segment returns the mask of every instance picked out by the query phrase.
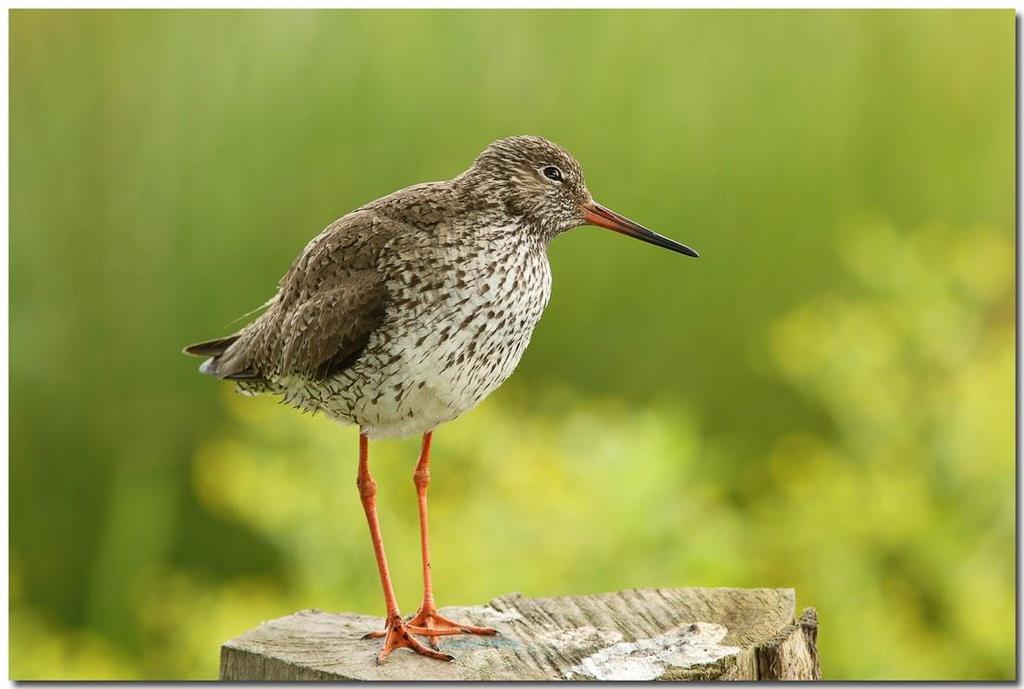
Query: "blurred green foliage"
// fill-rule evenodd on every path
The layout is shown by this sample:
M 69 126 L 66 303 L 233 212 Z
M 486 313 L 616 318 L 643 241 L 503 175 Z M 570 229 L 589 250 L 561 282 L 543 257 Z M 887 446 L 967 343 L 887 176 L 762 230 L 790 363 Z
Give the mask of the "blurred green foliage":
M 515 589 L 531 595 L 593 592 L 635 586 L 791 586 L 822 615 L 822 668 L 829 678 L 1010 678 L 1014 676 L 1014 16 L 1004 10 L 848 12 L 498 11 L 12 12 L 10 37 L 11 417 L 10 435 L 11 671 L 15 678 L 214 678 L 219 642 L 269 618 L 303 607 L 381 612 L 377 578 L 354 485 L 355 431 L 240 396 L 197 373 L 179 347 L 228 330 L 230 320 L 262 302 L 301 246 L 331 219 L 398 186 L 456 175 L 491 139 L 521 132 L 549 136 L 581 158 L 597 199 L 702 251 L 695 262 L 596 230 L 578 230 L 552 244 L 555 296 L 517 375 L 487 403 L 437 433 L 432 494 L 435 588 L 442 603 L 475 603 Z M 412 440 L 373 445 L 384 532 L 402 605 L 411 611 L 419 596 Z

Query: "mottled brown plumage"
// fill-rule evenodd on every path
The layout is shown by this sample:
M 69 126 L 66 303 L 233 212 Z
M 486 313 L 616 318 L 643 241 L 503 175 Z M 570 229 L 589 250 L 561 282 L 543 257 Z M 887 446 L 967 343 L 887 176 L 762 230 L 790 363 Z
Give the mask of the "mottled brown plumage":
M 556 235 L 584 224 L 599 225 L 681 253 L 696 253 L 594 203 L 578 163 L 567 151 L 540 137 L 513 137 L 493 142 L 465 172 L 452 180 L 414 185 L 372 202 L 335 221 L 309 243 L 293 263 L 261 315 L 235 335 L 185 348 L 187 353 L 210 357 L 201 367 L 202 372 L 235 382 L 244 394 L 276 393 L 292 406 L 360 426 L 362 443 L 359 482 L 388 604 L 388 638 L 381 658 L 398 645 L 435 657 L 408 635 L 442 627 L 475 633 L 489 632 L 454 624 L 437 616 L 429 590 L 426 539 L 425 482 L 418 479 L 424 540 L 425 604 L 409 628 L 398 620 L 372 501 L 376 491 L 366 463 L 365 438 L 424 434 L 423 473 L 429 457 L 429 435 L 435 427 L 472 408 L 512 374 L 550 297 L 551 277 L 545 249 Z

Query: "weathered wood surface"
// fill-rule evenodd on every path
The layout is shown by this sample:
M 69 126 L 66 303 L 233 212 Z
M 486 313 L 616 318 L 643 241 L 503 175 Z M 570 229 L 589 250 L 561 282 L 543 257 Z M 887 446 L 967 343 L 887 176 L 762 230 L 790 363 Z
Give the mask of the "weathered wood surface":
M 221 680 L 608 680 L 741 680 L 820 679 L 816 645 L 817 616 L 810 607 L 795 621 L 795 595 L 792 589 L 687 588 L 683 589 L 638 589 L 597 595 L 530 599 L 517 594 L 504 595 L 483 606 L 443 608 L 441 613 L 453 619 L 497 628 L 500 637 L 458 636 L 442 637 L 439 648 L 457 657 L 452 663 L 418 657 L 404 648 L 394 652 L 383 666 L 374 664 L 381 639 L 362 640 L 363 633 L 382 627 L 382 618 L 306 610 L 263 624 L 221 646 Z

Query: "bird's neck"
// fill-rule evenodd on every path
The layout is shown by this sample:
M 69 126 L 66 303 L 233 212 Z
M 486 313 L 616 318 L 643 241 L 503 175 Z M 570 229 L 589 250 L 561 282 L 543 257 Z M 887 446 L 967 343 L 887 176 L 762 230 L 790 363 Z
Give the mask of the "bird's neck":
M 540 219 L 533 217 L 522 209 L 507 201 L 506 188 L 501 181 L 491 176 L 478 174 L 472 168 L 451 181 L 453 194 L 457 206 L 465 211 L 467 215 L 474 216 L 478 225 L 502 228 L 507 232 L 514 232 L 521 236 L 522 241 L 534 244 L 541 250 L 545 250 L 552 239 L 560 233 L 562 229 L 555 227 L 547 227 Z

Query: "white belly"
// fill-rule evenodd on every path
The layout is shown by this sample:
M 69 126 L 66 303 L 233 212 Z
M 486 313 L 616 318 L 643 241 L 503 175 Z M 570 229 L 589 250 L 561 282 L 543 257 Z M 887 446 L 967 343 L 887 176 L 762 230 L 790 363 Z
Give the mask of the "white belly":
M 388 315 L 384 324 L 370 340 L 364 356 L 335 382 L 350 389 L 344 409 L 324 410 L 339 419 L 359 424 L 370 437 L 398 437 L 424 433 L 474 407 L 509 377 L 519 363 L 550 296 L 551 282 L 550 269 L 545 253 L 534 246 L 510 240 L 507 246 L 494 246 L 470 260 L 451 261 L 451 271 L 434 283 L 411 290 L 399 281 L 388 287 L 396 293 L 396 306 Z

